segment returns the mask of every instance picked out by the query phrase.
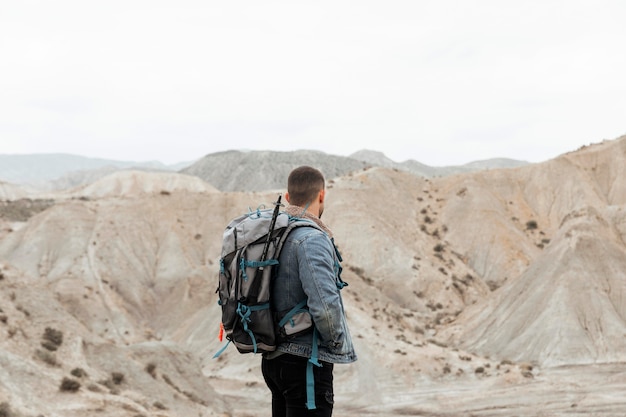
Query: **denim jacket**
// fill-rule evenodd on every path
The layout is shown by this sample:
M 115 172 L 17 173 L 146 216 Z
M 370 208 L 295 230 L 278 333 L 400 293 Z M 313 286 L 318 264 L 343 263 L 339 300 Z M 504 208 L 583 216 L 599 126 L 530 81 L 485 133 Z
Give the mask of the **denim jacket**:
M 351 363 L 357 359 L 347 324 L 340 288 L 346 284 L 339 278 L 340 266 L 335 246 L 328 234 L 314 227 L 301 226 L 293 229 L 286 238 L 279 259 L 279 267 L 273 283 L 272 296 L 275 311 L 282 312 L 288 311 L 305 299 L 313 322 L 318 332 L 319 349 L 318 354 L 319 360 L 334 363 Z M 295 335 L 277 347 L 277 351 L 306 357 L 311 355 L 312 339 L 312 330 L 299 335 Z

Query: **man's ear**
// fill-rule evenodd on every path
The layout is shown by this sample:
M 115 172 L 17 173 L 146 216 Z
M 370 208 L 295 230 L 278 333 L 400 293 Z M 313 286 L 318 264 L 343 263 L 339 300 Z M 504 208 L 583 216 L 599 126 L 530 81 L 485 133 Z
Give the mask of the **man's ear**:
M 325 189 L 324 189 L 320 191 L 319 198 L 319 203 L 323 203 L 325 198 Z
M 285 195 L 285 199 L 289 204 L 290 202 L 290 196 L 288 192 L 286 192 Z

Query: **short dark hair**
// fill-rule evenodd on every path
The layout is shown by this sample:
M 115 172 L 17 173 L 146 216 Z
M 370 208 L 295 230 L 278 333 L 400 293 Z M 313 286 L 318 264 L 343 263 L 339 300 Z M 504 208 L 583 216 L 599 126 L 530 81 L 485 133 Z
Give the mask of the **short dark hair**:
M 309 166 L 301 166 L 291 171 L 288 178 L 288 187 L 287 187 L 290 199 L 290 204 L 303 207 L 313 201 L 317 196 L 320 191 L 324 190 L 325 186 L 325 180 L 323 174 L 318 170 Z

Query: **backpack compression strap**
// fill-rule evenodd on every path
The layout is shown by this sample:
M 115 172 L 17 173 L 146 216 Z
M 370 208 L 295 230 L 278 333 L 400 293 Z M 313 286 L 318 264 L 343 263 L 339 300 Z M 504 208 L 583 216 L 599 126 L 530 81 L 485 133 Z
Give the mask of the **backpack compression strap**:
M 254 268 L 258 268 L 262 269 L 264 267 L 273 265 L 277 265 L 279 264 L 278 260 L 274 259 L 264 260 L 266 261 L 261 261 L 247 260 L 241 257 L 240 264 L 240 268 L 244 281 L 248 281 L 249 278 L 246 272 L 246 267 Z
M 313 366 L 322 367 L 318 360 L 318 330 L 313 326 L 312 345 L 311 357 L 308 359 L 306 370 L 306 386 L 307 400 L 306 405 L 307 409 L 312 410 L 316 409 L 315 398 L 315 387 Z M 294 307 L 283 317 L 279 323 L 279 327 L 282 327 L 290 321 L 294 315 L 300 312 L 307 311 L 305 308 L 307 304 L 307 300 L 303 300 Z
M 278 323 L 279 327 L 282 327 L 286 325 L 293 317 L 296 314 L 303 311 L 307 312 L 309 311 L 303 308 L 307 306 L 307 300 L 303 300 L 286 313 L 284 317 Z
M 242 325 L 245 332 L 247 332 L 251 339 L 253 344 L 253 351 L 256 355 L 257 351 L 257 344 L 256 339 L 253 332 L 248 328 L 248 323 L 251 321 L 250 316 L 252 312 L 267 309 L 269 308 L 269 303 L 265 303 L 260 305 L 250 306 L 245 305 L 239 302 L 236 312 L 240 316 Z M 232 340 L 229 339 L 226 345 L 221 348 L 212 358 L 216 358 L 221 355 L 228 346 Z
M 243 326 L 244 331 L 247 332 L 251 339 L 253 344 L 253 351 L 256 355 L 257 351 L 257 344 L 256 339 L 252 331 L 248 328 L 248 324 L 251 320 L 250 321 L 250 316 L 252 312 L 266 309 L 269 309 L 269 303 L 258 305 L 252 306 L 248 306 L 238 302 L 237 313 L 241 318 L 241 322 Z

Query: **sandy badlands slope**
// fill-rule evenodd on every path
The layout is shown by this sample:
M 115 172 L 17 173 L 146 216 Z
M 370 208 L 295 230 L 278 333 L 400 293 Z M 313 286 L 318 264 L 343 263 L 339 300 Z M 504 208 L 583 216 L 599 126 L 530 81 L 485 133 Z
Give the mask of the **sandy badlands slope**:
M 545 163 L 506 170 L 495 170 L 427 180 L 394 170 L 374 168 L 330 180 L 325 220 L 333 229 L 344 257 L 346 305 L 360 359 L 355 365 L 337 367 L 337 415 L 505 416 L 626 415 L 625 319 L 626 252 L 626 137 L 586 148 Z M 210 357 L 221 346 L 216 339 L 219 317 L 214 293 L 221 232 L 230 217 L 274 200 L 277 192 L 222 193 L 186 174 L 117 174 L 58 198 L 54 205 L 13 227 L 0 227 L 0 407 L 16 416 L 225 416 L 269 416 L 269 398 L 261 380 L 257 357 L 244 357 L 231 350 L 216 361 Z M 66 377 L 81 384 L 75 392 L 61 382 Z

